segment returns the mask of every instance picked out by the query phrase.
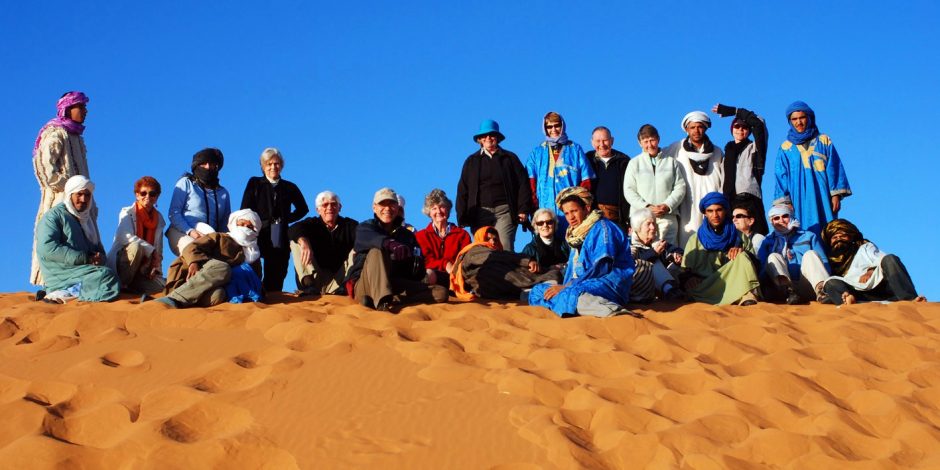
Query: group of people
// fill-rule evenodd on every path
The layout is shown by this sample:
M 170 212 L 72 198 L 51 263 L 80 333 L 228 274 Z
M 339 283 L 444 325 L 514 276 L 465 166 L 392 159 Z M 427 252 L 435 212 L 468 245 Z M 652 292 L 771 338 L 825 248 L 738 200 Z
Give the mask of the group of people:
M 31 282 L 42 287 L 36 297 L 50 302 L 114 300 L 122 291 L 138 294 L 173 308 L 262 300 L 267 292 L 281 292 L 289 270 L 296 276 L 298 295 L 346 295 L 375 310 L 395 311 L 405 303 L 476 299 L 516 299 L 550 309 L 561 317 L 632 314 L 627 305 L 662 300 L 748 305 L 764 300 L 794 304 L 815 301 L 837 304 L 876 300 L 922 300 L 898 257 L 880 252 L 851 222 L 837 218 L 843 198 L 852 195 L 843 165 L 830 138 L 817 130 L 813 109 L 798 101 L 785 110 L 791 128 L 776 157 L 774 198 L 766 215 L 761 186 L 769 144 L 764 119 L 748 109 L 717 105 L 711 111 L 731 119 L 731 139 L 721 151 L 707 136 L 712 123 L 704 111 L 689 112 L 680 123 L 687 136 L 663 149 L 655 126 L 644 124 L 636 135 L 641 152 L 632 158 L 614 148 L 614 136 L 606 126 L 594 128 L 589 153 L 568 138 L 564 118 L 553 111 L 542 117 L 543 140 L 523 161 L 500 145 L 505 138 L 494 120 L 484 120 L 472 139 L 480 147 L 465 159 L 456 191 L 456 225 L 449 220 L 454 203 L 441 188 L 427 194 L 421 211 L 431 220 L 420 230 L 405 221 L 404 199 L 391 188 L 381 188 L 373 195 L 373 217 L 360 222 L 341 216 L 340 196 L 325 190 L 315 197 L 316 216 L 305 218 L 310 210 L 299 187 L 281 176 L 286 160 L 277 148 L 265 148 L 260 157 L 261 175 L 248 179 L 239 210 L 232 211 L 230 193 L 219 181 L 225 158 L 218 148 L 196 151 L 189 170 L 173 186 L 167 221 L 155 206 L 163 187 L 148 175 L 133 184 L 135 202 L 121 210 L 111 249 L 104 252 L 83 138 L 88 99 L 82 92 L 68 92 L 58 100 L 56 117 L 43 126 L 35 142 L 33 160 L 42 195 L 36 221 Z M 531 240 L 517 253 L 515 239 L 519 225 L 533 233 Z M 164 239 L 175 258 L 163 276 Z

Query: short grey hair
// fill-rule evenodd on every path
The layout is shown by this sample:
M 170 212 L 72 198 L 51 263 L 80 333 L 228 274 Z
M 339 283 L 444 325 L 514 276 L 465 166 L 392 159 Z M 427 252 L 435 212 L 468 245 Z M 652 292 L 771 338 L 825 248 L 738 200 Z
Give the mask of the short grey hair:
M 533 222 L 542 214 L 546 214 L 550 216 L 550 217 L 553 222 L 557 222 L 557 217 L 556 212 L 552 210 L 547 208 L 538 208 L 534 213 L 532 218 Z
M 328 200 L 335 200 L 341 210 L 342 204 L 339 197 L 334 192 L 327 190 L 321 192 L 316 196 L 315 201 L 315 207 L 319 207 Z
M 436 205 L 444 206 L 449 215 L 453 206 L 452 202 L 443 190 L 435 188 L 425 197 L 422 213 L 429 217 L 430 213 L 430 208 Z
M 263 150 L 260 157 L 260 163 L 263 167 L 270 159 L 276 157 L 284 164 L 284 159 L 282 154 L 279 149 L 272 147 L 268 147 Z
M 641 227 L 643 223 L 650 219 L 656 219 L 651 210 L 647 208 L 643 208 L 633 212 L 630 216 L 630 225 L 634 232 L 639 233 Z

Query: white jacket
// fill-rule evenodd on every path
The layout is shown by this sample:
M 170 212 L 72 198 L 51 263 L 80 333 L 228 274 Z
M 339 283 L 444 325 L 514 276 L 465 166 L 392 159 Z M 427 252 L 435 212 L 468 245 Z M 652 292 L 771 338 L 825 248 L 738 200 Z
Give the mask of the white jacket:
M 156 210 L 158 220 L 153 245 L 142 239 L 136 235 L 136 215 L 135 204 L 121 209 L 119 216 L 119 221 L 112 246 L 107 255 L 107 265 L 117 274 L 116 264 L 117 252 L 124 247 L 135 242 L 139 243 L 145 254 L 149 257 L 155 252 L 162 257 L 163 249 L 163 242 L 165 222 L 164 218 L 160 212 Z
M 624 196 L 631 206 L 631 210 L 638 210 L 650 205 L 666 204 L 670 209 L 670 214 L 678 214 L 680 205 L 685 197 L 687 189 L 685 181 L 682 177 L 676 160 L 673 156 L 667 155 L 661 150 L 657 156 L 651 159 L 648 153 L 644 152 L 632 158 L 630 163 L 627 167 L 624 178 Z

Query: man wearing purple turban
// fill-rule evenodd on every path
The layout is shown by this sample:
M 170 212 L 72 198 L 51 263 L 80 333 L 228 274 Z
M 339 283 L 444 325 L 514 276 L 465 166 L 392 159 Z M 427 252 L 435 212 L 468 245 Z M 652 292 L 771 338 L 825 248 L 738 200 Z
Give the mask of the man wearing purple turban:
M 39 209 L 35 221 L 35 225 L 49 209 L 64 200 L 65 182 L 74 175 L 89 177 L 85 143 L 82 137 L 87 110 L 88 97 L 83 92 L 71 91 L 64 94 L 57 102 L 57 116 L 46 123 L 40 130 L 34 144 L 33 155 L 34 170 L 40 187 L 41 197 Z M 30 282 L 35 285 L 42 285 L 43 281 L 39 268 L 34 237 Z M 97 218 L 97 206 L 90 207 L 92 217 Z

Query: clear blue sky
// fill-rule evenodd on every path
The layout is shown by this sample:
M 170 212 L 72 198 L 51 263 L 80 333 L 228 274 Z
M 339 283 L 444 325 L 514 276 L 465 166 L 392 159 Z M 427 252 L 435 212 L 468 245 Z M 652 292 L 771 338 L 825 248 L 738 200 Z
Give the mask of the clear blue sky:
M 0 151 L 11 164 L 0 188 L 9 227 L 0 238 L 10 253 L 0 276 L 0 292 L 31 290 L 27 282 L 32 231 L 39 194 L 31 163 L 31 148 L 39 128 L 54 115 L 56 99 L 67 90 L 83 90 L 91 99 L 85 135 L 103 239 L 109 247 L 120 207 L 133 203 L 132 184 L 141 175 L 153 175 L 168 189 L 188 169 L 193 152 L 207 146 L 219 147 L 227 158 L 220 178 L 238 205 L 248 176 L 261 174 L 257 156 L 267 145 L 281 148 L 287 161 L 283 176 L 299 185 L 311 204 L 316 193 L 329 188 L 341 195 L 344 215 L 360 219 L 369 216 L 372 193 L 381 186 L 393 186 L 408 199 L 408 220 L 421 228 L 428 220 L 419 212 L 423 195 L 436 186 L 454 196 L 461 163 L 477 147 L 470 138 L 483 118 L 497 119 L 507 137 L 502 145 L 525 159 L 541 138 L 540 118 L 551 109 L 566 117 L 569 137 L 590 150 L 590 130 L 601 124 L 613 129 L 616 149 L 637 154 L 636 131 L 644 122 L 658 126 L 665 145 L 681 137 L 680 120 L 689 110 L 709 110 L 716 102 L 753 109 L 767 119 L 771 139 L 770 168 L 787 129 L 784 110 L 791 101 L 804 100 L 815 109 L 820 130 L 830 135 L 842 157 L 854 194 L 844 202 L 842 216 L 856 222 L 867 237 L 906 262 L 920 291 L 933 300 L 940 299 L 935 273 L 938 262 L 935 150 L 940 105 L 937 25 L 940 9 L 935 2 L 720 2 L 433 2 L 181 2 L 115 2 L 109 6 L 54 1 L 7 3 L 0 23 L 0 79 L 7 98 L 0 119 Z M 730 138 L 729 120 L 712 115 L 711 139 L 721 146 Z M 763 182 L 766 200 L 773 195 L 772 169 Z M 165 212 L 170 198 L 167 190 L 158 205 Z

